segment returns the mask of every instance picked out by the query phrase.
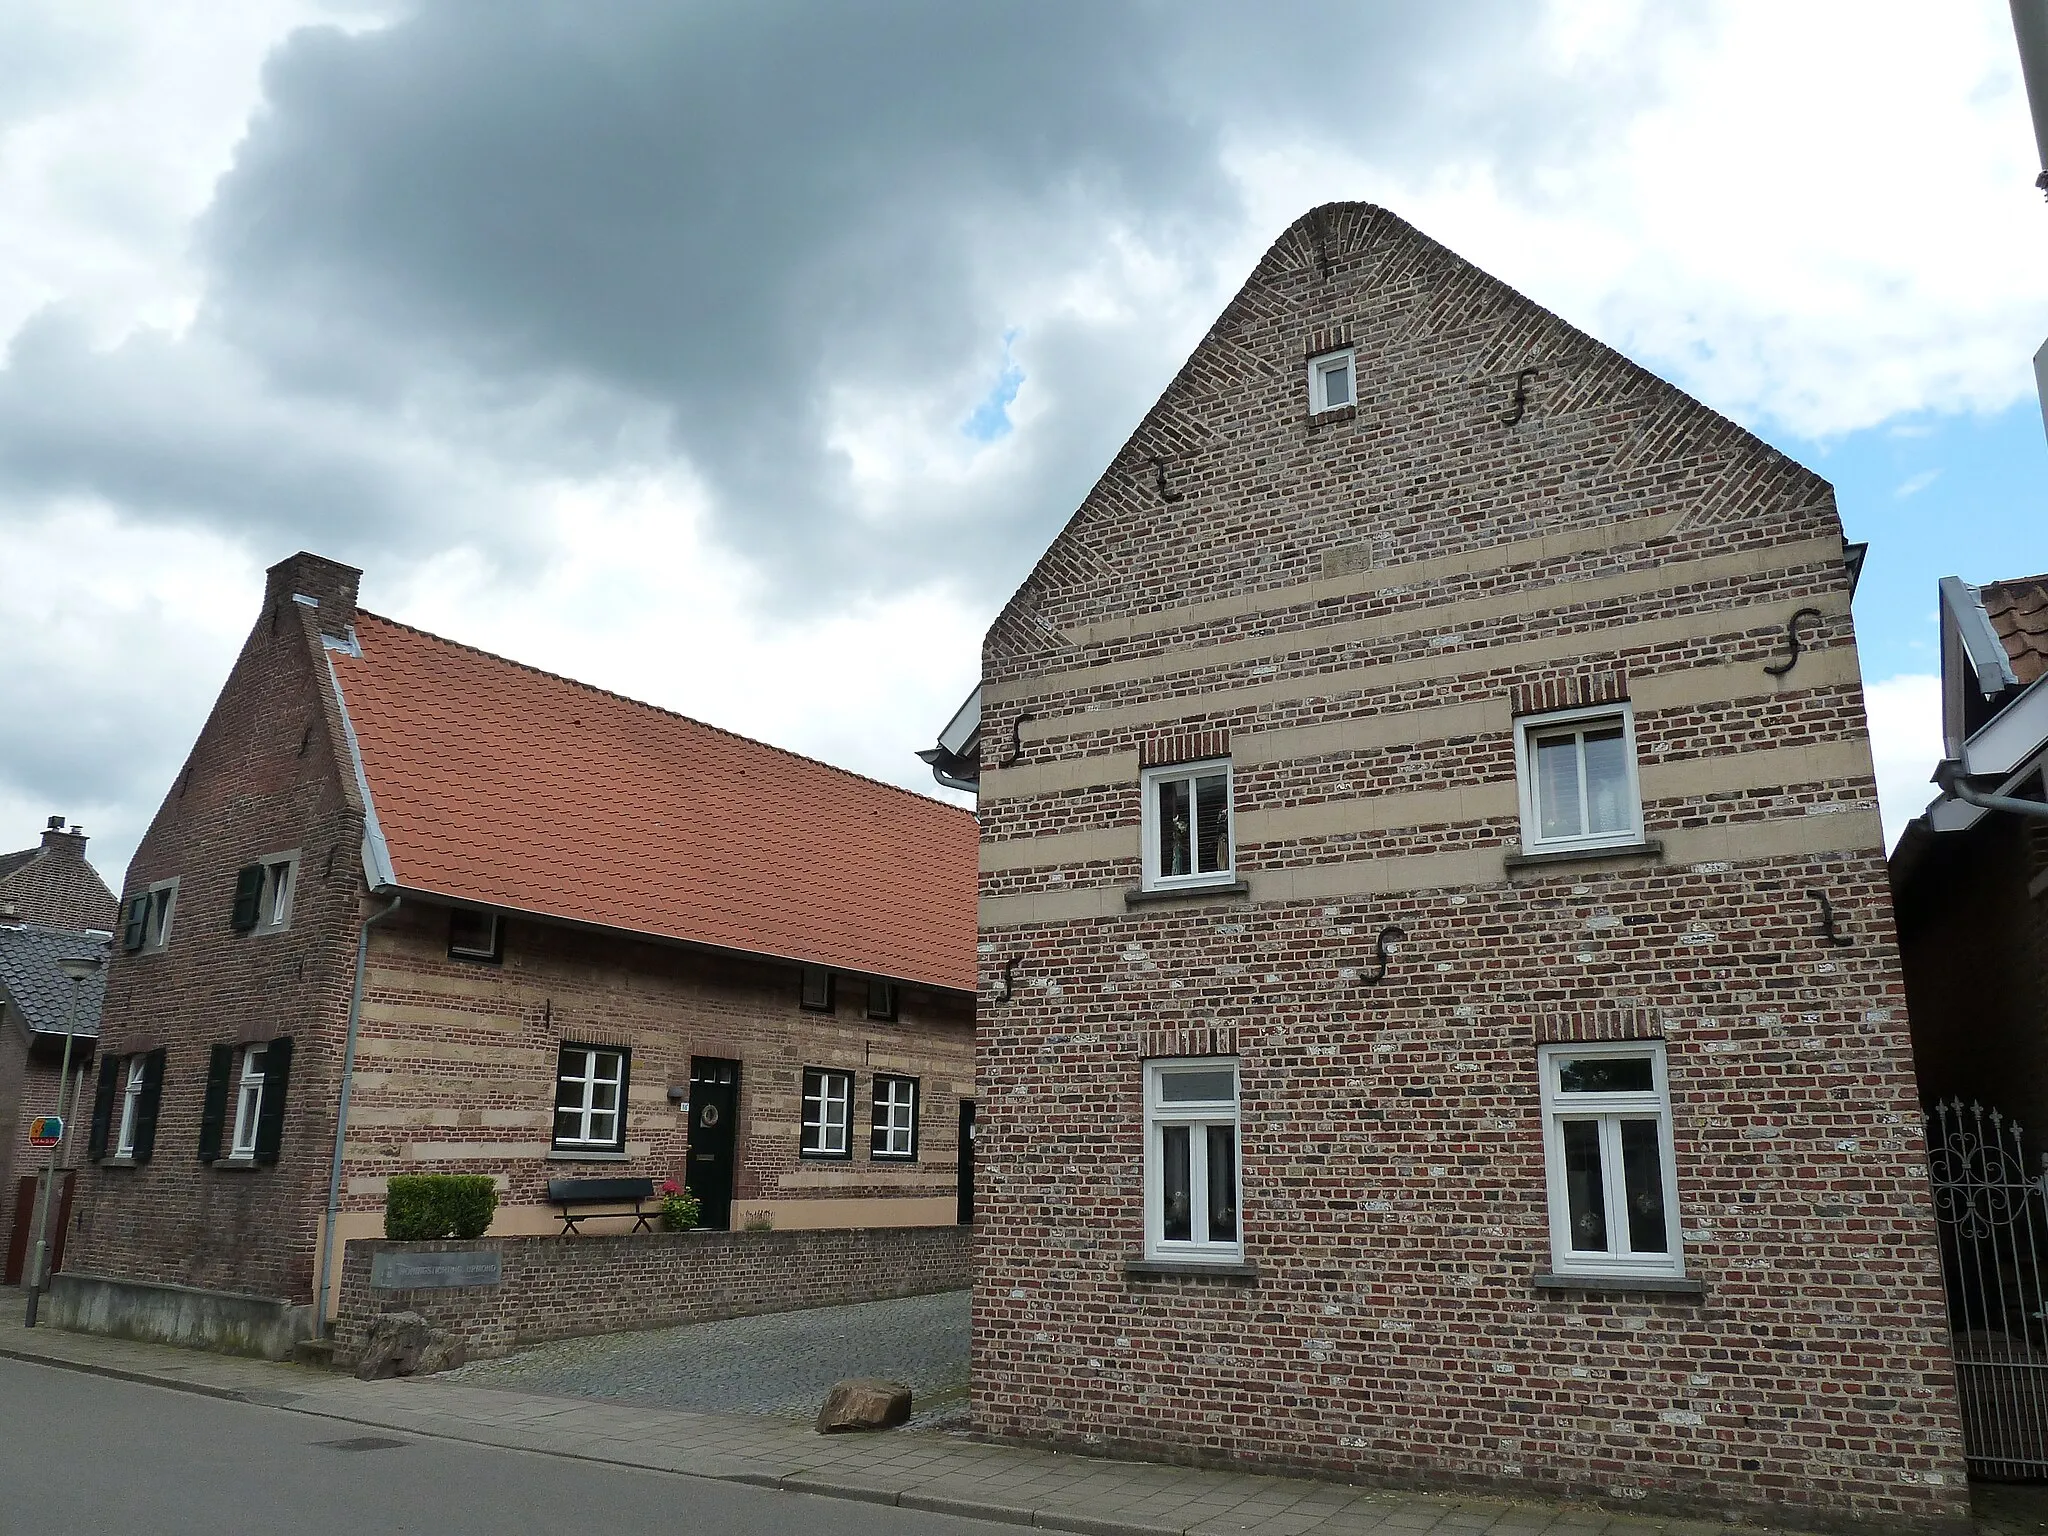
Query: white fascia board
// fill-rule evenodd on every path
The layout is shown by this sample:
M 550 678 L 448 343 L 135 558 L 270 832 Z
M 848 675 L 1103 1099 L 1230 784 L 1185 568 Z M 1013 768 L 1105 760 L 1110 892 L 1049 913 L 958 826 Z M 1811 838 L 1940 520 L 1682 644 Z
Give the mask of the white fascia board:
M 1961 757 L 1965 775 L 1972 778 L 2013 774 L 2048 748 L 2048 676 L 2037 680 L 1966 741 Z
M 1987 699 L 2018 682 L 2008 655 L 1981 602 L 1977 589 L 1955 577 L 1945 577 L 1939 582 L 1942 600 L 1955 625 L 1955 630 L 1977 679 L 1980 690 Z
M 972 755 L 967 751 L 977 740 L 980 732 L 982 703 L 981 688 L 977 685 L 939 734 L 938 744 L 956 757 Z
M 346 746 L 364 808 L 365 826 L 362 855 L 366 877 L 373 892 L 381 893 L 396 889 L 397 884 L 388 849 L 376 811 L 357 736 L 353 728 L 343 691 L 330 654 L 327 659 L 330 681 L 343 726 Z

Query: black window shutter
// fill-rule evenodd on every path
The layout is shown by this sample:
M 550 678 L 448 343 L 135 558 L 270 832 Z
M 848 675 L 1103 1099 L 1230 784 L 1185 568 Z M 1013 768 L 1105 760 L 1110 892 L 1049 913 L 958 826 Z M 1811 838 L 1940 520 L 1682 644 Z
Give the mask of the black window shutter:
M 231 915 L 231 928 L 238 933 L 249 932 L 257 926 L 265 876 L 264 866 L 259 863 L 244 866 L 238 871 Z
M 279 1157 L 293 1043 L 291 1037 L 279 1037 L 269 1042 L 265 1050 L 263 1069 L 263 1089 L 255 1141 L 254 1158 L 260 1164 L 275 1164 Z
M 141 949 L 146 939 L 151 894 L 144 892 L 130 899 L 128 904 L 123 936 L 123 949 L 130 952 Z
M 162 1089 L 166 1056 L 165 1048 L 160 1047 L 143 1056 L 144 1069 L 134 1128 L 132 1155 L 136 1163 L 146 1163 L 152 1155 Z
M 217 1160 L 220 1154 L 230 1082 L 235 1056 L 234 1047 L 224 1044 L 215 1044 L 210 1051 L 206 1087 L 199 1132 L 198 1159 L 207 1163 Z
M 103 1054 L 100 1063 L 89 1133 L 87 1153 L 88 1160 L 98 1161 L 106 1155 L 114 1100 L 121 1063 L 118 1057 Z

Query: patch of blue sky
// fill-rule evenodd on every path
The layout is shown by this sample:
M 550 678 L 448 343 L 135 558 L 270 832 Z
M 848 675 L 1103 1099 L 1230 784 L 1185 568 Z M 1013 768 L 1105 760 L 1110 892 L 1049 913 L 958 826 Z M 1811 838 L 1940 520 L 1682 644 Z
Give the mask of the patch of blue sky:
M 1024 372 L 1014 359 L 1012 349 L 1017 333 L 1013 328 L 1003 335 L 1003 367 L 995 382 L 962 425 L 961 429 L 966 436 L 980 442 L 992 442 L 1009 434 L 1014 429 L 1008 413 L 1025 378 Z
M 1815 440 L 1766 431 L 1772 443 L 1834 484 L 1847 538 L 1871 545 L 1854 607 L 1865 681 L 1937 670 L 1936 582 L 1946 574 L 1978 583 L 2048 571 L 2048 443 L 2038 402 L 2031 395 L 1996 415 L 1910 415 L 1831 439 Z

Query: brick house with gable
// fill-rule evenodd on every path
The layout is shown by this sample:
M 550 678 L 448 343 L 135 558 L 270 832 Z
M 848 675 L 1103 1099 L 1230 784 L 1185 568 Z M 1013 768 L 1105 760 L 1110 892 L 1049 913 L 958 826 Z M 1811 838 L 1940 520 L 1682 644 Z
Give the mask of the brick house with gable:
M 73 1035 L 71 1058 L 74 1074 L 91 1064 L 103 979 L 97 976 L 74 987 L 58 964 L 63 958 L 103 956 L 118 902 L 85 857 L 86 833 L 52 815 L 37 846 L 0 855 L 0 1235 L 0 1283 L 19 1283 L 30 1251 L 38 1170 L 45 1166 L 47 1154 L 29 1145 L 29 1129 L 35 1117 L 58 1113 L 65 1034 Z M 68 1209 L 70 1175 L 60 1177 L 58 1212 Z M 79 1142 L 64 1147 L 60 1167 L 75 1168 Z M 61 1246 L 62 1226 L 53 1216 L 53 1239 Z M 60 1095 L 68 1113 L 71 1088 Z
M 1379 208 L 1349 203 L 1314 209 L 1276 241 L 987 633 L 981 688 L 928 758 L 953 781 L 978 778 L 981 826 L 980 1136 L 972 1410 L 998 1437 L 1460 1487 L 1531 1488 L 1621 1504 L 1867 1527 L 1954 1527 L 1969 1514 L 1948 1335 L 1850 606 L 1854 562 L 1826 482 Z
M 69 1257 L 52 1302 L 60 1321 L 249 1346 L 239 1295 L 268 1298 L 259 1347 L 276 1353 L 309 1327 L 339 1139 L 337 1241 L 381 1234 L 385 1182 L 395 1172 L 489 1173 L 500 1187 L 494 1235 L 560 1230 L 546 1193 L 550 1178 L 636 1174 L 690 1184 L 712 1225 L 913 1226 L 955 1222 L 957 1130 L 972 1092 L 973 817 L 959 809 L 360 611 L 355 569 L 302 552 L 272 568 L 258 618 L 212 713 L 130 866 L 108 986 L 88 1152 Z

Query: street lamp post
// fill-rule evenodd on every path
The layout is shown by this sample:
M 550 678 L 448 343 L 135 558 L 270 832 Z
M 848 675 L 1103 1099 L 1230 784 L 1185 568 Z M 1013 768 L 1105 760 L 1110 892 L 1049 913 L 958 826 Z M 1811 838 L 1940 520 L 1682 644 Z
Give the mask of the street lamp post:
M 47 1277 L 44 1272 L 51 1207 L 56 1197 L 56 1176 L 69 1136 L 70 1118 L 65 1116 L 65 1089 L 70 1076 L 70 1064 L 79 995 L 85 982 L 98 972 L 103 962 L 99 955 L 61 957 L 57 965 L 70 982 L 64 1046 L 58 1089 L 58 1107 L 61 1129 L 58 1143 L 52 1147 L 43 1178 L 42 1196 L 38 1209 L 36 1236 L 30 1268 L 25 1321 L 25 1327 L 36 1327 L 40 1294 Z M 74 1118 L 78 1093 L 74 1090 L 70 1107 Z

